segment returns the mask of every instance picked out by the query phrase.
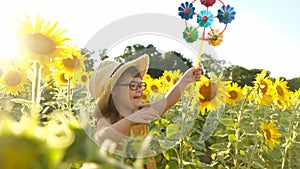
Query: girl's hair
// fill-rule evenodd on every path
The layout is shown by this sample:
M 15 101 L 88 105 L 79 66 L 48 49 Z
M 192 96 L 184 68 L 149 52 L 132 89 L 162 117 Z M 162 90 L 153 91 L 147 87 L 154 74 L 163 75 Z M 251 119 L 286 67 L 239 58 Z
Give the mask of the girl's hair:
M 96 119 L 98 119 L 102 117 L 104 118 L 108 118 L 111 122 L 112 124 L 116 122 L 120 119 L 120 114 L 117 109 L 115 105 L 114 101 L 111 94 L 110 93 L 107 109 L 103 110 L 100 111 L 97 105 L 93 115 Z M 127 77 L 123 75 L 129 75 L 132 77 L 142 78 L 142 76 L 138 70 L 137 68 L 132 66 L 132 67 L 127 68 L 121 75 L 119 79 L 117 80 L 116 84 L 118 84 L 122 78 L 123 77 Z

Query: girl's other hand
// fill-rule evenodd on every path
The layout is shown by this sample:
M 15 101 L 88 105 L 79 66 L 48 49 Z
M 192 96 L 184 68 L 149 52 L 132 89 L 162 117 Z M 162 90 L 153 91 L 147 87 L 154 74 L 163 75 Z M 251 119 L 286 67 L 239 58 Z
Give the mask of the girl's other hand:
M 137 111 L 126 117 L 124 118 L 126 118 L 132 122 L 132 126 L 133 125 L 140 123 L 147 124 L 147 125 L 151 123 L 150 122 L 159 118 L 159 112 L 156 110 L 152 108 L 145 108 L 141 109 Z

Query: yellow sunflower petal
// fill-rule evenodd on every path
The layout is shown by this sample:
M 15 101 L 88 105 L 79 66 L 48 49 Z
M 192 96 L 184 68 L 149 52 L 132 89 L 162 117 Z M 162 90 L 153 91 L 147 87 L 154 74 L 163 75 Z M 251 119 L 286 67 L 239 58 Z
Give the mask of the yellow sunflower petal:
M 226 103 L 225 101 L 226 95 L 226 93 L 225 82 L 222 82 L 220 79 L 216 78 L 210 80 L 204 76 L 201 76 L 201 80 L 198 84 L 197 82 L 198 92 L 198 96 L 200 101 L 199 112 L 202 112 L 200 113 L 205 114 L 206 110 L 207 111 L 213 110 L 212 111 L 216 110 Z
M 28 82 L 25 71 L 19 68 L 13 67 L 11 67 L 4 71 L 4 72 L 0 80 L 1 87 L 4 92 L 4 93 L 14 95 L 16 96 L 17 95 L 25 89 L 24 87 Z
M 281 134 L 279 133 L 277 128 L 274 127 L 276 126 L 275 122 L 271 121 L 273 122 L 267 123 L 261 123 L 261 129 L 262 129 L 265 140 L 265 142 L 269 147 L 269 148 L 273 150 L 273 149 L 275 145 L 275 144 L 279 144 L 280 143 L 277 139 L 281 137 Z
M 45 19 L 41 19 L 39 15 L 36 18 L 35 23 L 33 23 L 28 15 L 26 15 L 26 19 L 24 22 L 19 20 L 18 21 L 19 26 L 15 29 L 17 38 L 19 42 L 20 54 L 31 61 L 36 60 L 40 62 L 43 66 L 49 63 L 53 59 L 57 57 L 65 57 L 65 42 L 71 38 L 62 37 L 65 32 L 57 28 L 58 23 L 56 22 L 54 23 L 49 21 L 45 23 Z

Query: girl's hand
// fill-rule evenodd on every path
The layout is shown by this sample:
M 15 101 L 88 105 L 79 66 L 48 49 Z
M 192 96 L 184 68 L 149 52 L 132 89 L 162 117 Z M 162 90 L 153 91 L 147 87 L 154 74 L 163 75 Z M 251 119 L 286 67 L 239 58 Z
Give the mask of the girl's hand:
M 147 124 L 147 125 L 151 123 L 150 122 L 159 118 L 159 112 L 156 110 L 152 108 L 144 108 L 140 110 L 135 112 L 130 115 L 126 117 L 124 118 L 126 118 L 132 122 L 132 125 L 140 123 Z
M 196 81 L 200 81 L 200 76 L 202 72 L 202 68 L 200 67 L 194 68 L 196 67 L 192 67 L 190 68 L 186 71 L 182 77 L 182 81 L 183 80 L 188 83 L 190 83 Z

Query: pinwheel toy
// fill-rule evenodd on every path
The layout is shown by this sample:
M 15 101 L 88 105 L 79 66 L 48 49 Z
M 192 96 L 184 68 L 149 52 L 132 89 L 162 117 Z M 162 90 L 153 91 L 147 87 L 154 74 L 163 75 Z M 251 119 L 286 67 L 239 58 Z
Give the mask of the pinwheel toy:
M 229 5 L 225 5 L 221 0 L 217 0 L 223 6 L 217 10 L 215 14 L 209 10 L 212 6 L 216 4 L 216 0 L 198 0 L 202 3 L 198 5 L 204 8 L 197 13 L 194 5 L 197 0 L 194 0 L 191 2 L 186 2 L 182 3 L 178 8 L 179 13 L 178 13 L 181 18 L 185 20 L 186 29 L 183 32 L 183 37 L 188 43 L 192 43 L 200 39 L 200 47 L 196 64 L 197 67 L 200 63 L 201 55 L 202 54 L 203 42 L 207 40 L 210 45 L 215 46 L 219 45 L 223 40 L 223 34 L 226 30 L 227 26 L 235 17 L 236 11 L 235 13 L 234 8 Z M 220 23 L 224 25 L 223 29 L 213 28 L 213 24 L 215 23 L 216 17 Z M 192 26 L 188 26 L 188 20 L 193 19 L 194 15 L 195 16 L 198 27 Z M 202 33 L 203 34 L 199 35 L 199 31 L 200 27 L 202 29 Z M 209 31 L 207 34 L 206 31 L 209 27 Z

